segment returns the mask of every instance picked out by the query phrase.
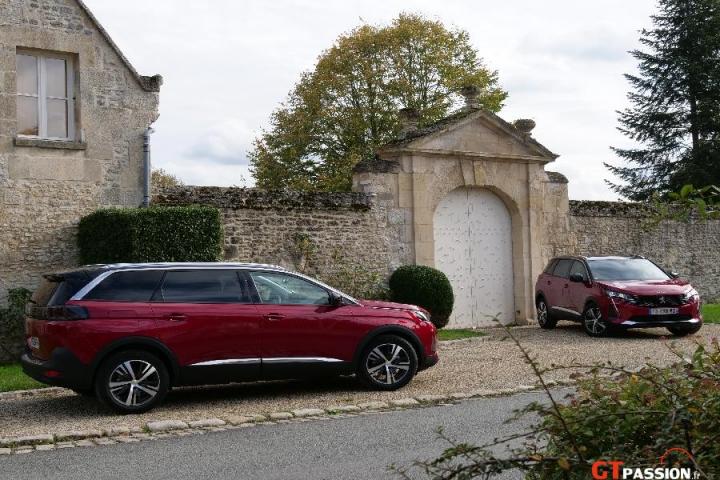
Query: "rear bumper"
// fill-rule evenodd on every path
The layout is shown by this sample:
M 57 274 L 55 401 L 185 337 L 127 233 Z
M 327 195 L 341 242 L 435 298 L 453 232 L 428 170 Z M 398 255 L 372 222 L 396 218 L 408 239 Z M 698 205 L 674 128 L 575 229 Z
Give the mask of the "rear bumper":
M 22 368 L 25 374 L 38 381 L 49 385 L 77 389 L 88 389 L 92 387 L 92 375 L 91 368 L 78 360 L 73 353 L 66 349 L 62 348 L 56 348 L 53 352 L 50 359 L 46 360 L 36 359 L 28 350 L 20 357 Z
M 615 326 L 626 329 L 641 328 L 673 327 L 682 328 L 689 328 L 687 329 L 702 327 L 702 320 L 698 318 L 690 318 L 692 319 L 674 320 L 659 320 L 655 321 L 649 320 L 637 321 L 627 320 L 612 324 Z

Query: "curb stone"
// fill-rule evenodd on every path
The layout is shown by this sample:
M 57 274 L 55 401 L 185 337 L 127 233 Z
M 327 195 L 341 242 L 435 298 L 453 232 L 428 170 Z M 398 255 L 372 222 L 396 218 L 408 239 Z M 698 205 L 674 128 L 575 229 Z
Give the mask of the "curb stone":
M 147 422 L 144 427 L 129 427 L 121 426 L 98 430 L 63 432 L 53 435 L 37 435 L 0 439 L 0 455 L 17 454 L 65 448 L 106 445 L 170 438 L 174 436 L 200 435 L 215 431 L 252 427 L 258 425 L 273 425 L 284 423 L 304 422 L 382 413 L 390 413 L 395 410 L 423 408 L 437 403 L 450 404 L 459 400 L 482 397 L 494 397 L 517 393 L 542 390 L 537 387 L 528 385 L 522 385 L 512 389 L 486 390 L 477 390 L 470 392 L 457 392 L 445 395 L 422 395 L 386 401 L 373 401 L 352 405 L 337 405 L 325 408 L 307 408 L 288 411 L 272 412 L 266 415 L 256 414 L 233 415 L 222 418 L 213 418 L 190 421 L 174 420 L 163 420 Z M 574 385 L 573 381 L 557 381 L 552 386 L 565 386 Z

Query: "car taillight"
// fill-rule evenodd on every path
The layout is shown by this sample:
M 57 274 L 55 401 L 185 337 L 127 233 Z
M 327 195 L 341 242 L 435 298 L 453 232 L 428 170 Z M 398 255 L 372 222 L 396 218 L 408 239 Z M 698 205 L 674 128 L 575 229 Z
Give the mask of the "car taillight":
M 84 307 L 73 305 L 46 307 L 42 307 L 30 305 L 26 310 L 27 315 L 32 318 L 49 321 L 71 321 L 87 319 L 89 318 L 89 314 L 86 308 Z

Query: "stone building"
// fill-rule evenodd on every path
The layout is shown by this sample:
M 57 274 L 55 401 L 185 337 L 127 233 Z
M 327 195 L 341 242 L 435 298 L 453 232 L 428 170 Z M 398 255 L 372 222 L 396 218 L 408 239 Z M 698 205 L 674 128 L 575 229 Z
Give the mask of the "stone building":
M 158 118 L 158 97 L 163 78 L 140 76 L 84 4 L 78 0 L 3 0 L 0 4 L 0 281 L 11 287 L 34 287 L 41 272 L 74 265 L 77 259 L 74 238 L 78 218 L 102 206 L 139 206 L 143 197 L 143 133 Z

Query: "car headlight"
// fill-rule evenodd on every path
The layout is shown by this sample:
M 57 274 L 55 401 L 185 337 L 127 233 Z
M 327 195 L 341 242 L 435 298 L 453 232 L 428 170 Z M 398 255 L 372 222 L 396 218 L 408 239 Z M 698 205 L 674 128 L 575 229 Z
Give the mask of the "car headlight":
M 430 322 L 429 316 L 424 312 L 419 310 L 414 310 L 413 313 L 416 317 L 420 319 L 421 321 Z
M 699 301 L 699 293 L 693 288 L 684 294 L 683 299 L 684 303 L 694 303 L 698 301 Z
M 639 301 L 637 296 L 621 292 L 609 290 L 606 291 L 607 296 L 611 298 L 625 301 L 631 303 L 636 303 Z

